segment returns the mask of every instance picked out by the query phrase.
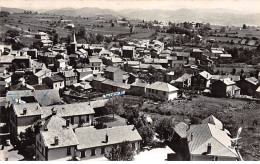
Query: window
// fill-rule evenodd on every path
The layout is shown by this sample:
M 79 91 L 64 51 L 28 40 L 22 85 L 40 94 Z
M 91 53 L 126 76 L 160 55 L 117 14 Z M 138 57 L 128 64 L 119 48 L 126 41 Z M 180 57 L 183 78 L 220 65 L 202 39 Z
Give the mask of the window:
M 71 124 L 74 124 L 74 117 L 72 115 L 71 120 Z
M 103 148 L 105 147 L 101 148 L 101 154 L 104 154 L 105 152 L 105 148 Z
M 135 144 L 136 143 L 132 143 L 132 148 L 135 149 L 136 149 Z
M 71 147 L 67 147 L 67 155 L 71 155 Z
M 95 156 L 96 154 L 95 149 L 91 149 L 91 156 Z
M 218 157 L 215 156 L 214 159 L 214 161 L 218 161 Z
M 86 118 L 86 122 L 89 122 L 89 115 L 87 115 Z
M 86 157 L 85 152 L 85 150 L 81 151 L 81 158 Z
M 57 88 L 57 84 L 55 84 L 55 88 Z
M 163 95 L 166 95 L 166 92 L 163 92 Z
M 158 90 L 155 90 L 155 93 L 158 94 Z

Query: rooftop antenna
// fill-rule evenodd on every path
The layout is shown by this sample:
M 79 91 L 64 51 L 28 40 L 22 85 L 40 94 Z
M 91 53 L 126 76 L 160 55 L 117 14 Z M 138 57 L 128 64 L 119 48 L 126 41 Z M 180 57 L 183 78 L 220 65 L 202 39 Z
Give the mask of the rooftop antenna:
M 240 135 L 242 131 L 242 127 L 240 127 L 237 132 L 237 134 L 236 138 L 232 138 L 231 140 L 235 145 L 235 147 L 238 147 L 238 140 L 242 138 L 241 136 L 240 138 Z
M 239 147 L 240 148 L 238 144 L 238 140 L 242 138 L 241 136 L 240 138 L 240 135 L 242 131 L 242 127 L 240 127 L 237 132 L 237 134 L 236 138 L 234 138 L 230 139 L 233 144 L 235 145 L 232 147 L 236 149 L 234 150 L 236 150 L 240 160 L 243 161 L 243 159 L 239 151 Z

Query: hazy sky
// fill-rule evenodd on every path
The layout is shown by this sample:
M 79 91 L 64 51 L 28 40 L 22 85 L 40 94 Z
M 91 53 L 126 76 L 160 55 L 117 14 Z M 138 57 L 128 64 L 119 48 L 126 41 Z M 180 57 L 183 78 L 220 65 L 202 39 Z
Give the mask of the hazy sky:
M 117 10 L 124 9 L 133 9 L 137 8 L 148 9 L 159 9 L 174 10 L 184 8 L 203 8 L 207 9 L 216 8 L 224 8 L 228 9 L 237 10 L 249 13 L 260 12 L 260 0 L 0 0 L 0 6 L 17 8 L 30 9 L 47 9 L 66 8 L 70 7 L 71 8 L 94 7 Z

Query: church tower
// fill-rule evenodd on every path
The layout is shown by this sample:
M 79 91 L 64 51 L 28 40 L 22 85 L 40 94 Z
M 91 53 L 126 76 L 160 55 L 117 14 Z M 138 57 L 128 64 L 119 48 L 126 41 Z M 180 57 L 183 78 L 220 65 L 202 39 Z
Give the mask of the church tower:
M 72 38 L 71 47 L 72 53 L 75 53 L 77 50 L 77 43 L 75 33 L 75 28 L 74 27 L 73 32 L 72 36 L 73 34 Z

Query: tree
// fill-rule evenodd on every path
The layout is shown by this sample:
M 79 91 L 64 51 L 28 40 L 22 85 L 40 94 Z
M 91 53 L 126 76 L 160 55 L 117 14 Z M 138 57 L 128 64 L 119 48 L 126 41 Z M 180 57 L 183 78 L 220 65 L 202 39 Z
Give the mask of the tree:
M 241 68 L 240 75 L 243 75 L 244 74 L 244 70 L 242 69 Z
M 224 33 L 226 31 L 226 27 L 222 27 L 220 30 L 220 33 Z
M 243 29 L 246 29 L 247 28 L 246 24 L 243 24 Z
M 18 146 L 19 153 L 28 158 L 33 159 L 33 156 L 35 156 L 35 150 L 36 136 L 40 131 L 41 126 L 42 124 L 41 120 L 39 120 L 30 127 L 28 127 L 25 131 L 25 133 L 21 133 L 20 136 L 21 140 L 21 144 L 19 148 Z
M 94 126 L 94 128 L 99 129 L 103 129 L 107 128 L 107 125 L 102 122 L 103 121 L 98 121 Z
M 237 69 L 233 68 L 232 73 L 232 75 L 235 75 L 236 74 L 236 70 Z
M 260 52 L 260 44 L 258 45 L 256 50 Z
M 84 26 L 79 26 L 76 30 L 77 32 L 76 33 L 77 37 L 85 39 L 86 35 L 86 31 Z
M 120 111 L 118 110 L 121 108 L 122 108 L 123 105 L 122 104 L 123 100 L 121 96 L 114 96 L 112 97 L 111 97 L 105 105 L 105 109 L 106 108 L 108 113 L 111 114 L 113 114 L 113 120 L 114 118 L 114 114 Z
M 114 27 L 115 26 L 113 22 L 111 23 L 111 27 Z
M 151 146 L 153 142 L 154 134 L 155 134 L 153 128 L 152 130 L 152 126 L 150 125 L 146 125 L 142 124 L 141 127 L 140 127 L 137 129 L 139 133 L 142 138 L 142 142 L 141 143 L 142 147 L 147 146 Z
M 112 148 L 109 152 L 105 154 L 105 157 L 111 161 L 130 161 L 134 160 L 134 156 L 135 154 L 134 149 L 133 149 L 131 144 L 129 143 L 131 142 L 125 141 L 123 142 L 118 145 L 116 145 L 112 146 Z
M 172 124 L 172 119 L 167 117 L 163 117 L 165 118 L 158 119 L 154 124 L 156 133 L 158 134 L 160 139 L 163 139 L 167 141 L 171 141 L 174 131 L 173 126 L 174 128 L 173 122 Z
M 12 38 L 20 35 L 19 31 L 15 30 L 9 30 L 5 33 L 9 36 L 12 37 Z
M 59 37 L 57 33 L 55 33 L 53 39 L 53 43 L 54 45 L 58 44 L 59 40 Z
M 97 34 L 96 37 L 97 42 L 100 43 L 104 40 L 104 36 L 101 34 Z

